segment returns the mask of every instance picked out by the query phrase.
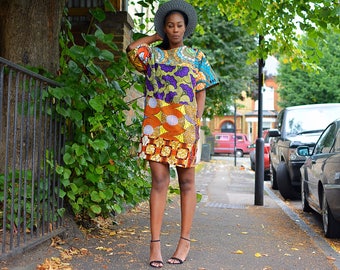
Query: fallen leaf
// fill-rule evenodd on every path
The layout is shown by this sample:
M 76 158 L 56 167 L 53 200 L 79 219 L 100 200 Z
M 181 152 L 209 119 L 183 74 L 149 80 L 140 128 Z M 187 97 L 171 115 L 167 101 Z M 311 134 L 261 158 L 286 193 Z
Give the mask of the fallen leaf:
M 241 250 L 237 250 L 232 253 L 234 254 L 241 254 L 245 253 Z
M 249 233 L 247 232 L 241 232 L 241 234 L 247 235 Z
M 291 248 L 291 250 L 298 251 L 300 249 L 296 248 Z
M 260 258 L 258 257 L 262 257 L 262 254 L 260 253 L 255 253 L 255 257 Z

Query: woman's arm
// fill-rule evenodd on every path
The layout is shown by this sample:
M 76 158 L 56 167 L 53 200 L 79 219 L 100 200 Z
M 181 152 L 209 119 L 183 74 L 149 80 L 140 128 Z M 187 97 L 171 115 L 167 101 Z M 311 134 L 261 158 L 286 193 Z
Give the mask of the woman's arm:
M 206 91 L 205 90 L 201 90 L 203 91 L 196 92 L 197 111 L 197 116 L 200 120 L 202 116 L 204 111 L 206 95 Z
M 134 49 L 138 46 L 142 44 L 147 44 L 149 45 L 157 41 L 161 41 L 162 39 L 157 33 L 155 34 L 150 36 L 146 36 L 139 39 L 135 41 L 134 40 L 131 44 L 130 43 L 126 49 L 126 52 L 128 52 Z

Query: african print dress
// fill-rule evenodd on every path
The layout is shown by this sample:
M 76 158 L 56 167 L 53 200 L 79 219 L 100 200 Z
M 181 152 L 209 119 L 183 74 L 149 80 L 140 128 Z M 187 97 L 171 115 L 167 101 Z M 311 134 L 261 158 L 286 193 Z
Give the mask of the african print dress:
M 135 66 L 137 70 L 144 73 L 146 77 L 145 86 L 145 97 L 144 120 L 142 126 L 142 134 L 139 152 L 139 156 L 147 160 L 159 162 L 186 168 L 195 166 L 196 156 L 197 142 L 199 138 L 199 125 L 200 119 L 197 118 L 197 105 L 195 95 L 198 91 L 205 90 L 218 84 L 218 81 L 204 54 L 200 51 L 186 46 L 168 50 L 163 50 L 157 47 L 153 47 L 143 44 L 128 53 L 131 63 Z

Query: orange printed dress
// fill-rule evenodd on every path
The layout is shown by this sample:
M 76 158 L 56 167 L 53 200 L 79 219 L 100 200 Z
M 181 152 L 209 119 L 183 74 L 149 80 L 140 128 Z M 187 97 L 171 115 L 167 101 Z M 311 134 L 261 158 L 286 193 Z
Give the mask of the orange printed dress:
M 199 50 L 184 46 L 175 49 L 165 50 L 143 44 L 128 53 L 128 57 L 137 70 L 145 74 L 145 99 L 144 118 L 142 126 L 142 135 L 138 155 L 144 159 L 186 168 L 195 167 L 197 142 L 199 138 L 199 119 L 197 117 L 197 105 L 195 96 L 198 91 L 202 91 L 218 84 L 217 77 L 208 62 L 204 54 Z

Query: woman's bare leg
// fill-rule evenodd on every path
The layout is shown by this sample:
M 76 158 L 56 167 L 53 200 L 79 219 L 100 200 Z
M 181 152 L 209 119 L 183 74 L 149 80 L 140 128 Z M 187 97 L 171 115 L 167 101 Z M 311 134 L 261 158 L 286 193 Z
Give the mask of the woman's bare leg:
M 160 240 L 161 229 L 166 203 L 167 193 L 170 180 L 169 165 L 151 161 L 149 162 L 151 170 L 152 184 L 150 198 L 150 227 L 151 233 L 150 254 L 150 262 L 155 261 L 162 261 L 161 249 L 161 245 L 159 241 L 155 243 L 155 241 Z M 152 263 L 154 267 L 161 267 L 162 263 L 157 262 Z
M 178 175 L 180 189 L 181 209 L 181 233 L 179 241 L 177 247 L 172 259 L 169 259 L 168 262 L 174 264 L 180 263 L 185 260 L 189 252 L 190 248 L 190 234 L 196 206 L 196 199 L 195 176 L 195 168 L 183 168 L 177 167 L 177 171 Z M 173 259 L 174 258 L 180 259 L 179 260 Z

